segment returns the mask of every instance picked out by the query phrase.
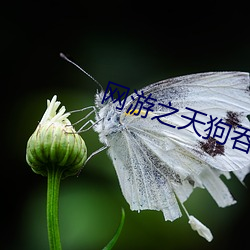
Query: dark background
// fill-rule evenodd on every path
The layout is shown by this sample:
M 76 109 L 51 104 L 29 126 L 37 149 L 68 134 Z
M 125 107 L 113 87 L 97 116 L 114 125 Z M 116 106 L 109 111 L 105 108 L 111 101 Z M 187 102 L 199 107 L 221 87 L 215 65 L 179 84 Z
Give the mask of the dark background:
M 70 110 L 92 105 L 97 86 L 92 80 L 59 57 L 59 52 L 64 52 L 106 87 L 109 80 L 136 89 L 156 81 L 179 75 L 210 71 L 230 70 L 249 71 L 250 65 L 249 20 L 248 7 L 236 2 L 220 5 L 215 1 L 183 5 L 180 1 L 175 4 L 169 2 L 101 1 L 81 2 L 41 1 L 40 3 L 19 1 L 1 4 L 1 78 L 2 96 L 1 100 L 2 164 L 2 203 L 1 243 L 4 249 L 48 249 L 45 208 L 46 202 L 46 178 L 33 173 L 25 160 L 26 144 L 29 137 L 34 131 L 46 108 L 46 100 L 57 94 L 60 101 Z M 247 242 L 249 235 L 249 189 L 240 184 L 235 177 L 225 181 L 238 202 L 234 206 L 222 209 L 218 207 L 205 190 L 196 190 L 186 203 L 189 212 L 194 215 L 210 228 L 214 236 L 214 241 L 208 243 L 191 230 L 185 216 L 173 222 L 165 222 L 161 212 L 153 211 L 132 212 L 122 196 L 114 168 L 104 151 L 89 161 L 79 177 L 71 177 L 62 181 L 60 196 L 60 224 L 63 250 L 100 249 L 110 240 L 120 222 L 121 206 L 125 208 L 126 216 L 125 225 L 120 238 L 114 249 L 225 249 L 233 245 L 241 249 L 248 249 Z M 89 154 L 102 146 L 94 132 L 90 131 L 82 135 L 87 145 Z M 250 186 L 249 176 L 245 180 L 246 186 Z M 75 121 L 80 118 L 75 114 L 71 120 Z

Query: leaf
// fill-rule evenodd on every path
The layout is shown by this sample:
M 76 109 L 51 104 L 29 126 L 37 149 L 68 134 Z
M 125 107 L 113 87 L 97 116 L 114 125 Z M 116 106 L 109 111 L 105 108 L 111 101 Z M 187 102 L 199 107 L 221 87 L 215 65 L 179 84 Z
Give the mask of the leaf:
M 247 116 L 247 117 L 250 123 L 250 114 L 248 115 Z
M 115 244 L 119 237 L 123 227 L 125 219 L 125 212 L 123 208 L 122 209 L 122 216 L 119 227 L 118 228 L 115 234 L 108 244 L 102 249 L 104 250 L 111 250 Z

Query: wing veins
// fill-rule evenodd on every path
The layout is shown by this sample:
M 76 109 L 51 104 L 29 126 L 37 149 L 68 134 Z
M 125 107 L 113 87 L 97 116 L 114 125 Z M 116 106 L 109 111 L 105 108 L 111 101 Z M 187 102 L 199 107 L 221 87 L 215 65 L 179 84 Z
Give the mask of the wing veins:
M 144 156 L 150 164 L 151 168 L 160 173 L 164 178 L 167 183 L 167 184 L 169 188 L 169 193 L 172 197 L 172 198 L 176 200 L 176 196 L 173 188 L 170 182 L 169 177 L 164 174 L 159 168 L 155 167 L 154 162 L 146 155 L 145 151 L 141 146 L 135 139 L 133 135 L 129 132 L 131 135 L 134 141 L 140 149 Z M 149 200 L 150 196 L 146 187 L 145 180 L 143 177 L 143 183 L 146 191 L 148 207 L 151 208 L 152 208 L 152 204 L 150 202 L 151 199 L 150 198 Z M 160 158 L 146 145 L 145 145 L 152 155 L 158 158 Z M 164 160 L 164 165 L 168 165 L 167 164 Z M 162 206 L 161 210 L 164 209 Z M 164 188 L 164 192 L 165 194 L 165 190 Z M 170 166 L 169 168 L 171 169 Z M 154 203 L 153 205 L 155 205 Z
M 139 166 L 140 170 L 143 175 L 143 182 L 144 188 L 146 191 L 147 202 L 149 206 L 149 197 L 146 186 L 145 181 L 144 174 L 140 165 Z M 140 203 L 140 200 L 139 198 L 140 196 L 138 192 L 139 188 L 136 180 L 136 177 L 133 166 L 132 165 L 132 169 L 134 177 L 135 182 L 137 187 L 136 189 L 137 193 L 137 198 L 139 199 L 137 199 L 139 202 Z M 131 149 L 130 149 L 131 147 L 132 146 L 128 147 L 129 149 L 129 154 L 132 155 L 134 154 L 136 157 L 138 162 L 138 158 L 136 154 L 132 153 Z M 127 137 L 129 136 L 125 133 L 124 132 L 126 139 L 126 140 L 129 146 L 131 144 L 128 142 L 130 138 Z M 131 136 L 131 137 L 133 138 L 134 143 L 138 144 L 137 143 L 136 139 L 135 141 L 133 136 Z M 130 133 L 131 134 L 128 130 L 127 133 Z M 140 205 L 139 203 L 139 207 Z
M 211 89 L 212 88 L 208 86 L 213 82 L 220 81 L 226 80 L 224 79 L 239 77 L 244 75 L 242 74 L 246 74 L 248 73 L 240 72 L 233 72 L 228 71 L 223 72 L 215 72 L 201 73 L 183 76 L 179 77 L 175 77 L 153 83 L 144 88 L 143 88 L 138 91 L 143 91 L 145 96 L 147 94 L 152 94 L 156 93 L 160 89 L 162 89 L 158 86 L 166 85 L 165 89 L 177 87 L 181 85 L 181 87 L 187 86 L 188 87 L 202 87 Z M 191 83 L 194 82 L 196 77 L 196 79 L 200 78 L 200 80 L 198 81 L 202 81 L 206 82 L 206 86 L 203 86 L 199 84 L 195 84 Z M 139 96 L 135 96 L 134 99 L 127 102 L 124 108 L 125 109 L 132 103 L 136 102 Z M 221 87 L 223 86 L 228 87 L 228 85 L 224 84 L 223 85 L 213 86 L 213 88 L 217 87 Z M 244 90 L 244 89 L 234 87 L 230 86 L 230 88 L 232 88 Z

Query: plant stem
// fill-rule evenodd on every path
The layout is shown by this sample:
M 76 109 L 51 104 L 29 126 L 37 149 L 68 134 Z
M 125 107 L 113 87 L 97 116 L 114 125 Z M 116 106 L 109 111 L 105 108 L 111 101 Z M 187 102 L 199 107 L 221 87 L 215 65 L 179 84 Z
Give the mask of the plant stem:
M 61 250 L 60 234 L 59 227 L 59 210 L 58 212 L 59 204 L 59 193 L 60 183 L 62 172 L 62 170 L 58 167 L 53 166 L 55 167 L 49 167 L 48 170 L 47 194 L 47 223 L 48 235 L 50 250 Z
M 123 227 L 125 219 L 125 212 L 123 208 L 122 209 L 122 216 L 120 224 L 115 234 L 111 240 L 102 250 L 111 250 L 115 244 L 119 237 Z

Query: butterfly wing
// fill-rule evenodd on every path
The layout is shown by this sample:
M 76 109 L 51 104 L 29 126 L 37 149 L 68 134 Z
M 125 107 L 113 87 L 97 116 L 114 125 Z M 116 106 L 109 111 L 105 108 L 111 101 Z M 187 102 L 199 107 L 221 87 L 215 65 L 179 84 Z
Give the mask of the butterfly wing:
M 125 131 L 120 134 L 113 134 L 109 140 L 110 146 L 108 151 L 115 167 L 123 194 L 130 206 L 131 210 L 136 210 L 138 211 L 147 209 L 163 211 L 166 219 L 172 221 L 181 216 L 181 213 L 176 199 L 170 183 L 169 172 L 166 176 L 162 176 L 159 171 L 160 165 L 161 164 L 158 160 L 158 169 L 154 166 L 156 158 L 152 159 L 153 155 L 148 151 L 144 151 L 145 145 L 128 131 Z M 172 170 L 163 168 L 164 173 Z M 178 181 L 178 176 L 173 177 Z M 174 175 L 173 171 L 170 175 Z
M 225 72 L 221 73 L 207 73 L 175 78 L 150 85 L 143 89 L 144 95 L 152 93 L 152 97 L 156 98 L 158 103 L 169 105 L 169 102 L 180 111 L 170 116 L 161 118 L 162 124 L 157 119 L 151 120 L 154 116 L 166 113 L 159 104 L 153 111 L 149 111 L 147 118 L 125 113 L 128 106 L 136 104 L 137 96 L 133 101 L 128 102 L 119 121 L 125 127 L 121 132 L 108 135 L 107 139 L 110 145 L 109 152 L 117 173 L 123 194 L 133 210 L 153 209 L 163 211 L 165 219 L 171 221 L 179 217 L 181 213 L 176 198 L 183 202 L 188 198 L 194 187 L 199 186 L 208 190 L 219 206 L 224 207 L 235 202 L 226 186 L 220 179 L 221 171 L 235 171 L 238 175 L 239 179 L 243 179 L 245 174 L 249 172 L 249 155 L 242 151 L 233 149 L 231 140 L 223 145 L 223 152 L 215 149 L 213 154 L 210 147 L 216 147 L 215 141 L 210 142 L 206 146 L 206 140 L 201 138 L 208 135 L 204 132 L 204 125 L 197 123 L 196 129 L 201 136 L 197 135 L 191 126 L 181 129 L 177 127 L 184 127 L 189 122 L 182 117 L 191 117 L 193 114 L 186 106 L 212 116 L 222 118 L 226 121 L 231 121 L 227 115 L 229 111 L 238 115 L 234 121 L 249 128 L 249 123 L 246 118 L 250 107 L 249 84 L 248 74 L 236 72 Z M 176 128 L 168 126 L 162 123 L 170 124 Z M 234 133 L 230 132 L 229 138 Z
M 250 89 L 249 80 L 249 74 L 244 72 L 210 72 L 204 73 L 194 74 L 172 78 L 157 82 L 147 86 L 142 89 L 145 95 L 152 94 L 157 100 L 159 102 L 164 103 L 173 102 L 174 106 L 178 108 L 184 108 L 187 106 L 194 107 L 198 105 L 199 111 L 210 111 L 211 107 L 213 110 L 216 107 L 228 110 L 234 108 L 237 112 L 239 108 L 241 112 L 247 110 L 249 113 L 249 106 L 246 107 L 245 103 L 249 104 Z M 128 106 L 132 102 L 131 98 L 126 105 Z M 156 111 L 159 107 L 156 106 L 154 110 Z M 139 97 L 135 97 L 136 100 Z
M 163 125 L 159 123 L 151 129 L 149 129 L 146 122 L 138 124 L 134 123 L 135 127 L 131 127 L 118 134 L 111 135 L 109 141 L 110 145 L 109 152 L 117 173 L 123 194 L 127 201 L 130 205 L 132 210 L 142 210 L 147 209 L 163 211 L 165 219 L 173 221 L 181 215 L 176 198 L 183 202 L 189 197 L 195 187 L 206 188 L 210 193 L 220 207 L 224 207 L 235 202 L 232 197 L 226 186 L 219 177 L 220 171 L 211 168 L 211 166 L 197 157 L 184 147 L 184 140 L 181 144 L 177 142 L 165 130 L 163 133 Z M 192 144 L 192 137 L 186 137 L 185 143 Z
M 212 73 L 214 72 L 184 76 L 162 81 L 148 86 L 142 89 L 145 96 L 150 94 L 157 99 L 157 104 L 164 104 L 162 105 L 155 105 L 151 114 L 155 119 L 147 125 L 150 127 L 154 126 L 156 122 L 162 121 L 175 127 L 170 131 L 167 127 L 163 131 L 167 129 L 169 133 L 173 134 L 182 146 L 190 149 L 194 152 L 198 153 L 201 158 L 215 168 L 224 171 L 232 171 L 241 169 L 249 165 L 249 157 L 247 149 L 249 146 L 249 140 L 246 136 L 241 144 L 242 150 L 236 149 L 232 150 L 235 141 L 231 139 L 239 135 L 234 130 L 242 131 L 238 127 L 236 130 L 237 124 L 249 130 L 250 126 L 247 116 L 250 112 L 250 92 L 249 77 L 248 73 L 236 72 L 222 72 Z M 132 119 L 130 115 L 123 115 L 120 122 L 133 126 L 136 119 Z M 175 108 L 178 112 L 168 116 L 157 119 L 155 118 L 172 111 L 165 107 L 169 105 L 171 101 L 171 107 Z M 193 125 L 185 127 L 190 121 L 194 114 L 194 110 L 199 111 L 196 117 L 198 121 Z M 125 108 L 126 110 L 131 104 L 135 106 L 138 97 L 135 97 L 133 102 L 128 102 Z M 208 137 L 208 132 L 211 125 L 212 129 L 209 137 L 215 136 L 215 141 Z M 186 136 L 193 137 L 189 145 L 186 141 Z M 220 119 L 223 119 L 218 123 L 218 127 L 214 126 Z M 208 122 L 216 118 L 212 124 Z M 144 122 L 139 115 L 140 122 Z M 217 140 L 223 144 L 216 143 Z M 229 140 L 226 141 L 226 135 Z M 224 128 L 224 136 L 222 134 Z M 231 125 L 231 128 L 227 125 Z

